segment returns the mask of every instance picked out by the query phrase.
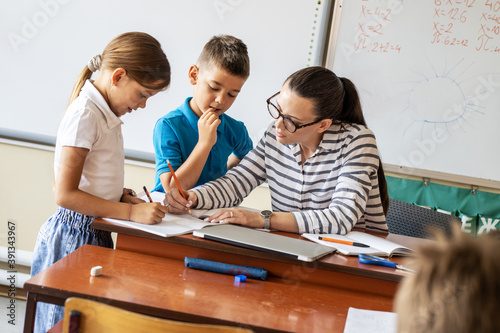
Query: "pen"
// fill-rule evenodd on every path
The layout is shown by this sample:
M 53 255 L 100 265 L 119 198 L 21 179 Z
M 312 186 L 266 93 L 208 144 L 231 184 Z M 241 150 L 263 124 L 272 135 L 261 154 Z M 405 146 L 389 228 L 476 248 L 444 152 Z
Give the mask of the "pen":
M 143 188 L 150 202 L 153 203 L 153 201 L 146 187 L 147 186 L 143 186 Z
M 319 237 L 319 240 L 329 241 L 330 242 L 342 244 L 353 246 L 362 247 L 371 247 L 369 246 L 361 243 L 348 241 L 335 239 L 331 238 L 323 237 Z
M 358 255 L 359 259 L 359 262 L 366 264 L 375 265 L 377 265 L 389 267 L 400 269 L 412 272 L 414 272 L 414 270 L 399 264 L 374 255 L 370 255 L 360 254 Z
M 179 191 L 183 198 L 187 201 L 187 199 L 184 194 L 181 187 L 179 182 L 171 165 L 168 159 L 167 158 L 167 163 L 169 167 L 173 177 L 177 185 Z M 189 207 L 188 210 L 189 214 L 192 214 L 191 210 Z

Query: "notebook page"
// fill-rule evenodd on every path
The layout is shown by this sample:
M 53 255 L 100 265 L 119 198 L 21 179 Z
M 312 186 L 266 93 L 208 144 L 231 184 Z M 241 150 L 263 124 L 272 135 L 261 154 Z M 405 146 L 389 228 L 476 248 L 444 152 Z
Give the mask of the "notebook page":
M 390 255 L 396 254 L 405 255 L 411 254 L 412 250 L 406 247 L 396 243 L 387 240 L 383 238 L 362 232 L 354 231 L 348 233 L 349 238 L 356 240 L 358 242 L 366 244 L 378 249 Z
M 387 256 L 388 254 L 384 252 L 379 249 L 372 247 L 359 247 L 330 242 L 328 241 L 320 240 L 319 237 L 324 237 L 337 239 L 341 240 L 352 241 L 356 241 L 346 236 L 335 234 L 315 234 L 305 233 L 300 236 L 320 244 L 323 245 L 335 248 L 339 253 L 346 255 L 354 256 L 360 254 L 369 254 L 381 256 Z M 370 245 L 369 243 L 365 245 Z
M 392 312 L 378 311 L 358 309 L 350 307 L 347 315 L 344 333 L 364 333 L 368 332 L 375 333 L 397 333 L 397 314 Z
M 209 223 L 201 220 L 194 216 L 187 214 L 180 215 L 166 214 L 161 223 L 153 225 L 148 225 L 130 221 L 106 218 L 104 220 L 131 228 L 141 230 L 150 233 L 165 237 L 190 233 L 193 231 L 209 226 L 220 225 L 217 223 Z

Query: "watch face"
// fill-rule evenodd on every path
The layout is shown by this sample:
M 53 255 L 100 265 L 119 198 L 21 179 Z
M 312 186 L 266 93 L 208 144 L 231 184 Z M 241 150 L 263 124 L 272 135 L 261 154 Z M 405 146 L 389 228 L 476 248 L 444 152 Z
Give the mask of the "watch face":
M 265 217 L 270 217 L 272 215 L 272 211 L 268 210 L 265 210 L 261 212 L 261 215 Z

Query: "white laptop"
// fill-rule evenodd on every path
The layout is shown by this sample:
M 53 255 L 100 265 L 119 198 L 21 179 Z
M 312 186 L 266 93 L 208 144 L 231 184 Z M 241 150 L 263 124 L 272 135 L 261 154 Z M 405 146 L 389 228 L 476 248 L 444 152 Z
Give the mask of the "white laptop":
M 230 244 L 243 247 L 282 255 L 303 261 L 313 261 L 335 251 L 333 247 L 324 246 L 310 241 L 293 238 L 241 226 L 226 224 L 193 231 L 193 235 L 198 237 Z

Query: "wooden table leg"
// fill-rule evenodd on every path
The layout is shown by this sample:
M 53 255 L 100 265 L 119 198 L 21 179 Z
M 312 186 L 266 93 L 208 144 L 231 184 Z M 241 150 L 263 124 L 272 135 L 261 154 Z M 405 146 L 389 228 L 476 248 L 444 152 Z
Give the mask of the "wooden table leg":
M 37 300 L 37 294 L 32 293 L 28 291 L 27 297 L 26 308 L 24 326 L 24 333 L 29 333 L 33 332 L 36 312 Z

